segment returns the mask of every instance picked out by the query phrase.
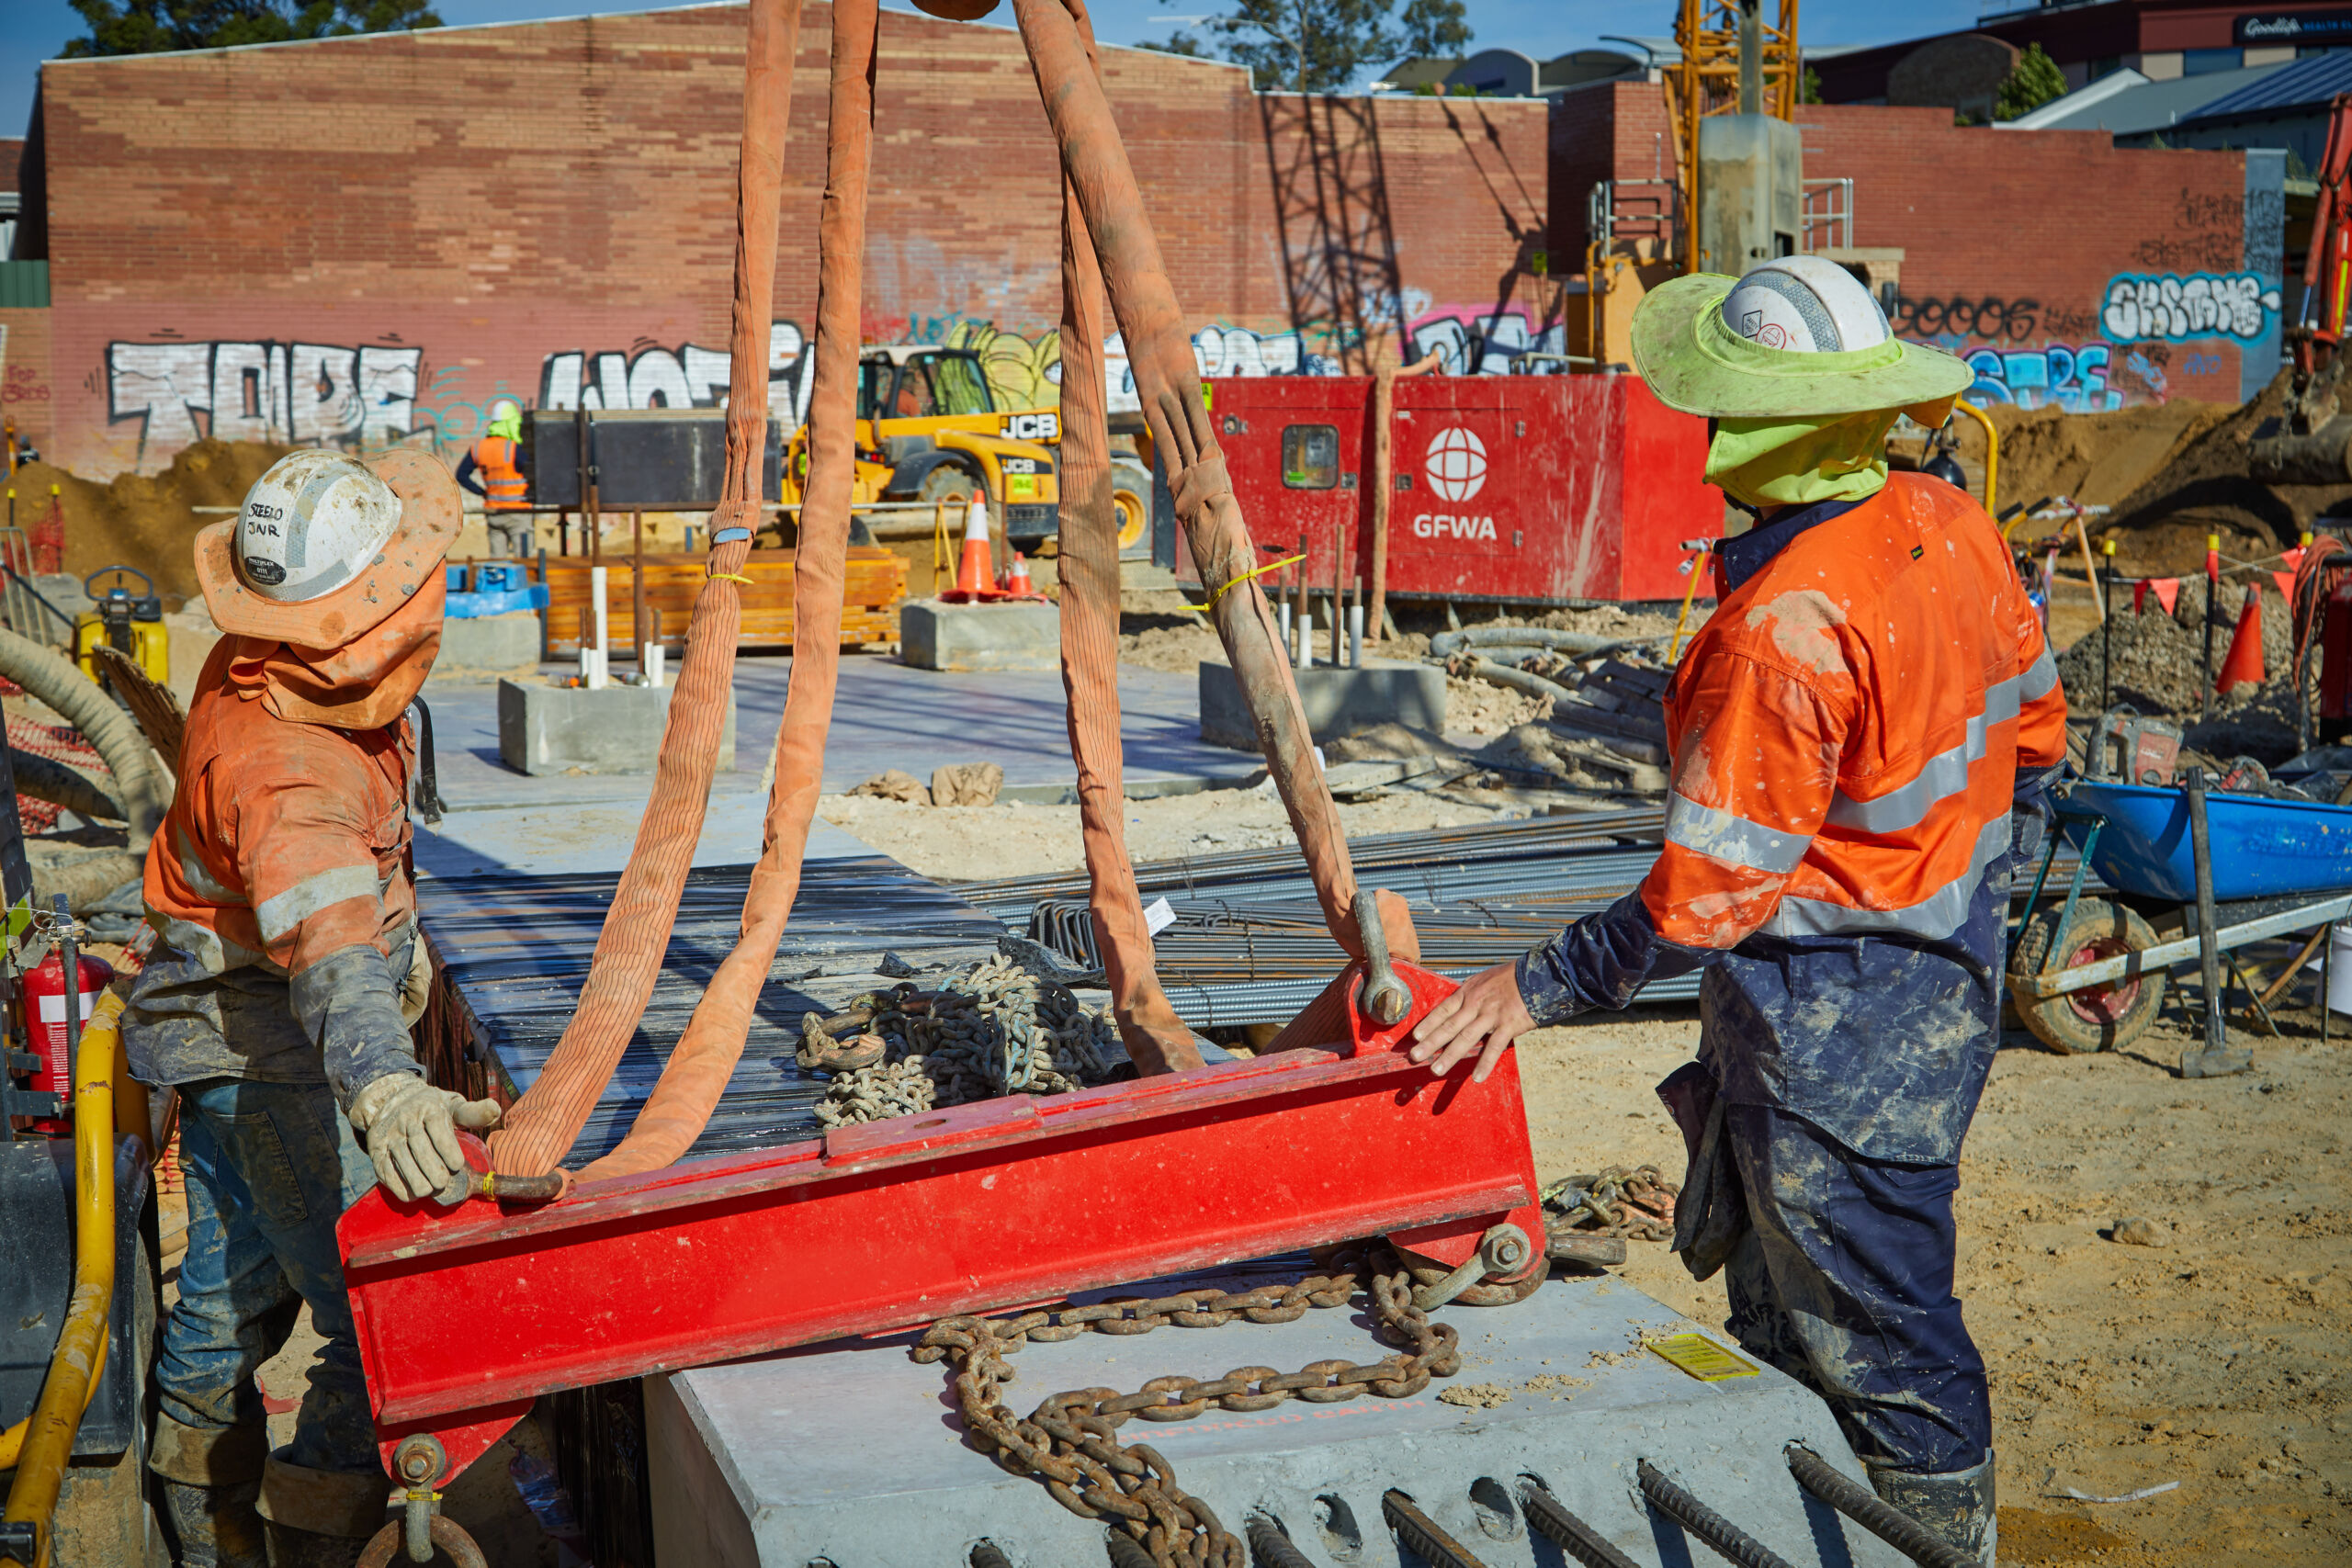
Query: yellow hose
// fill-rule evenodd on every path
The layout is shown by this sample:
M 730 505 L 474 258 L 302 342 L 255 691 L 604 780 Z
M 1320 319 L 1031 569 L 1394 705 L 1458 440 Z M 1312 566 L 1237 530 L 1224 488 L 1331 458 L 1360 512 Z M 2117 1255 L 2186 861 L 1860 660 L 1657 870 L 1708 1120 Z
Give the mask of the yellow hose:
M 28 1421 L 0 1438 L 0 1468 L 15 1459 L 17 1471 L 1 1517 L 10 1522 L 34 1521 L 39 1531 L 39 1559 L 47 1560 L 50 1525 L 79 1424 L 103 1370 L 115 1280 L 114 1087 L 122 998 L 111 992 L 101 998 L 74 1053 L 74 1085 L 77 1226 L 74 1287 L 39 1402 Z M 22 1452 L 7 1453 L 8 1438 L 17 1438 Z
M 1998 520 L 1996 486 L 1998 458 L 1996 432 L 1987 414 L 1964 400 L 1957 400 L 1954 408 L 1973 419 L 1983 428 L 1987 445 L 1984 480 L 1984 506 L 1986 513 Z

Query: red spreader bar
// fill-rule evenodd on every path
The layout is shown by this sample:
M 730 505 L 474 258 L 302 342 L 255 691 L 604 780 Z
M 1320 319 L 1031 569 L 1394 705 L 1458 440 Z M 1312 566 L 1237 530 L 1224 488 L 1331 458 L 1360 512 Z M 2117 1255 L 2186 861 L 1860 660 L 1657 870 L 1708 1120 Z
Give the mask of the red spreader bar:
M 378 1434 L 389 1470 L 401 1438 L 424 1432 L 440 1442 L 452 1475 L 497 1440 L 540 1393 L 1060 1298 L 1066 1293 L 1384 1233 L 1449 1269 L 1467 1261 L 1487 1227 L 1509 1221 L 1537 1240 L 1532 1267 L 1544 1267 L 1532 1158 L 1514 1055 L 1477 1085 L 1465 1064 L 1441 1080 L 1395 1048 L 1415 1021 L 1454 987 L 1438 976 L 1396 964 L 1414 999 L 1404 1021 L 1375 1031 L 1356 1013 L 1352 1042 L 1048 1097 L 1017 1096 L 860 1125 L 781 1148 L 685 1162 L 649 1175 L 578 1184 L 563 1201 L 531 1210 L 477 1201 L 446 1213 L 370 1193 L 343 1216 L 338 1233 Z M 1355 997 L 1360 964 L 1332 987 Z

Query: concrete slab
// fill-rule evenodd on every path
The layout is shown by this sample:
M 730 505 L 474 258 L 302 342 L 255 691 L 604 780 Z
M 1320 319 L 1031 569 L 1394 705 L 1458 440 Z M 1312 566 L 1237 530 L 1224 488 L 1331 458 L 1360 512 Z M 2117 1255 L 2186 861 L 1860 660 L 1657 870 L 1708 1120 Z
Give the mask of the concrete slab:
M 502 680 L 497 686 L 499 753 L 506 767 L 531 775 L 557 773 L 652 773 L 675 686 L 649 687 L 612 685 L 601 690 L 557 686 L 538 681 Z M 734 766 L 736 712 L 731 692 L 717 765 L 722 772 Z
M 1416 661 L 1369 659 L 1359 668 L 1314 667 L 1293 671 L 1313 739 L 1320 742 L 1389 721 L 1436 733 L 1444 730 L 1446 685 L 1443 670 Z M 1257 751 L 1257 738 L 1238 682 L 1228 664 L 1204 660 L 1198 669 L 1198 701 L 1201 738 L 1212 745 Z
M 916 670 L 890 657 L 845 654 L 827 749 L 825 789 L 838 794 L 892 766 L 927 779 L 933 768 L 949 763 L 995 761 L 1005 769 L 1007 786 L 1071 784 L 1065 701 L 1057 671 L 943 672 Z M 435 680 L 424 692 L 434 716 L 439 786 L 452 806 L 500 807 L 593 802 L 643 804 L 650 782 L 642 775 L 529 776 L 505 765 L 501 751 L 495 684 Z M 1214 777 L 1245 779 L 1255 764 L 1199 739 L 1194 675 L 1123 666 L 1120 673 L 1125 772 L 1129 786 Z M 756 787 L 772 750 L 788 685 L 789 657 L 739 658 L 734 681 L 740 734 L 736 773 L 720 773 L 718 790 L 732 780 Z M 565 667 L 549 664 L 547 673 L 569 673 Z
M 526 611 L 489 616 L 445 618 L 434 674 L 445 679 L 472 674 L 504 675 L 536 671 L 543 654 L 542 626 L 537 613 Z
M 1494 1568 L 1553 1568 L 1559 1550 L 1531 1534 L 1516 1506 L 1520 1477 L 1532 1474 L 1638 1563 L 1683 1568 L 1713 1556 L 1639 1497 L 1634 1461 L 1645 1457 L 1799 1568 L 1894 1568 L 1905 1560 L 1804 1495 L 1787 1472 L 1782 1449 L 1800 1439 L 1858 1479 L 1861 1473 L 1822 1404 L 1776 1371 L 1702 1383 L 1637 1348 L 1639 1339 L 1694 1326 L 1630 1285 L 1607 1278 L 1554 1281 L 1519 1307 L 1441 1313 L 1463 1336 L 1464 1371 L 1410 1399 L 1283 1404 L 1254 1414 L 1211 1412 L 1191 1422 L 1127 1425 L 1121 1438 L 1158 1449 L 1184 1485 L 1237 1532 L 1251 1512 L 1272 1514 L 1313 1561 L 1374 1568 L 1419 1564 L 1381 1523 L 1380 1495 L 1396 1486 Z M 1064 1511 L 1035 1479 L 1012 1476 L 967 1447 L 944 1369 L 911 1363 L 905 1338 L 840 1345 L 645 1380 L 655 1552 L 662 1561 L 777 1568 L 965 1568 L 972 1543 L 988 1538 L 1019 1568 L 1102 1562 L 1103 1526 Z M 1170 1327 L 1139 1338 L 1089 1334 L 1022 1350 L 1010 1403 L 1023 1413 L 1057 1390 L 1102 1386 L 1131 1390 L 1163 1373 L 1212 1378 L 1250 1364 L 1292 1369 L 1320 1359 L 1372 1360 L 1378 1354 L 1363 1313 L 1354 1304 L 1278 1325 L 1233 1324 L 1210 1332 Z M 1254 1264 L 1212 1276 L 1239 1285 L 1296 1273 L 1296 1268 Z M 1471 1405 L 1444 1403 L 1440 1393 L 1476 1386 Z M 1163 1292 L 1156 1283 L 1079 1298 Z
M 1051 604 L 952 604 L 933 601 L 914 601 L 900 607 L 900 649 L 905 664 L 920 670 L 955 671 L 1059 671 L 1059 635 L 1058 608 Z

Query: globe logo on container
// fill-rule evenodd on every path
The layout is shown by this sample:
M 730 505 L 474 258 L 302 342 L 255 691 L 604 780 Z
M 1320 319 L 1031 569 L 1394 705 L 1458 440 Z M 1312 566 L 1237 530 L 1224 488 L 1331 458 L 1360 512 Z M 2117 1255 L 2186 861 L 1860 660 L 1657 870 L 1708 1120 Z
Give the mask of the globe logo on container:
M 1430 486 L 1442 500 L 1458 502 L 1473 499 L 1483 487 L 1487 475 L 1486 449 L 1477 436 L 1466 428 L 1457 426 L 1441 430 L 1431 440 L 1426 453 L 1426 467 Z

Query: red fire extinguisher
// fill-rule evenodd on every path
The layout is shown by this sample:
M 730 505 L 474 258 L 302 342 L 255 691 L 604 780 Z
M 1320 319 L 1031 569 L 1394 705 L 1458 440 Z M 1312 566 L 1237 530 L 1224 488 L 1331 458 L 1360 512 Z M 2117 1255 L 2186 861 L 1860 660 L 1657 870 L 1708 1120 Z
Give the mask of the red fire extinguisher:
M 69 1105 L 73 1095 L 72 1060 L 63 961 L 54 949 L 23 978 L 21 1001 L 13 1031 L 28 1051 L 40 1060 L 27 1087 L 35 1092 L 52 1092 Z M 104 961 L 80 954 L 78 964 L 81 983 L 78 1020 L 85 1026 L 116 972 Z M 71 1134 L 71 1122 L 61 1119 L 38 1119 L 29 1123 L 36 1131 L 61 1135 Z

